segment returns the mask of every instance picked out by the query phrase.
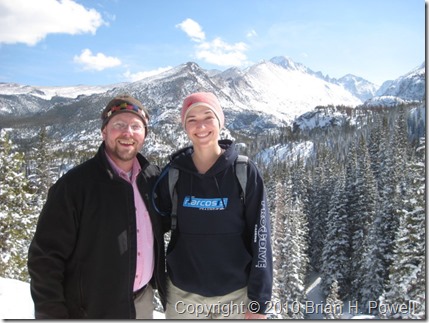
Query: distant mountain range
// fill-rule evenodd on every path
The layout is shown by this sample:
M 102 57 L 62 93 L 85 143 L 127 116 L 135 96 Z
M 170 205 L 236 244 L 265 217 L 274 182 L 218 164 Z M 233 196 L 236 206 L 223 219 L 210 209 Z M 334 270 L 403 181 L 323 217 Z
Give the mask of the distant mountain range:
M 136 82 L 101 86 L 51 87 L 41 87 L 8 83 L 0 83 L 0 128 L 18 128 L 25 129 L 42 125 L 49 126 L 50 134 L 64 140 L 78 140 L 99 138 L 100 114 L 107 102 L 114 96 L 121 93 L 128 93 L 140 99 L 149 109 L 151 116 L 150 126 L 167 134 L 180 132 L 179 111 L 182 100 L 189 93 L 202 90 L 214 92 L 218 97 L 226 115 L 226 134 L 230 131 L 247 135 L 253 135 L 291 125 L 302 116 L 320 106 L 344 106 L 351 107 L 388 105 L 423 101 L 425 97 L 425 64 L 392 81 L 386 81 L 380 88 L 358 76 L 349 74 L 339 79 L 330 78 L 319 72 L 315 72 L 287 57 L 275 57 L 269 60 L 260 62 L 245 69 L 232 68 L 224 71 L 207 71 L 191 61 L 159 74 Z
M 426 87 L 425 80 L 425 63 L 422 63 L 422 65 L 393 81 L 384 82 L 382 86 L 377 91 L 374 96 L 364 103 L 367 106 L 381 106 L 392 105 L 410 102 L 420 101 L 424 101 L 426 93 L 425 91 Z

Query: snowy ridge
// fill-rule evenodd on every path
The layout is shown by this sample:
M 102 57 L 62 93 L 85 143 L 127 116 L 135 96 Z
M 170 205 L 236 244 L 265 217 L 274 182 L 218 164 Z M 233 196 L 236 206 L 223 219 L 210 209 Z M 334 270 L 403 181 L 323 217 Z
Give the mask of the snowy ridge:
M 359 98 L 363 101 L 365 101 L 371 98 L 375 95 L 378 86 L 369 82 L 362 78 L 351 74 L 348 74 L 337 80 L 334 80 L 334 83 L 340 84 L 354 95 Z
M 235 112 L 228 117 L 236 119 L 254 118 L 251 128 L 264 129 L 290 125 L 295 118 L 321 105 L 346 105 L 354 108 L 364 102 L 352 94 L 340 84 L 335 84 L 327 81 L 317 73 L 313 72 L 302 65 L 283 57 L 276 57 L 269 61 L 263 61 L 244 70 L 233 68 L 217 75 L 213 80 L 220 90 L 218 94 L 221 104 L 227 112 Z M 235 129 L 244 127 L 237 126 L 240 122 L 236 121 L 231 127 Z
M 261 158 L 266 164 L 278 162 L 288 160 L 292 163 L 295 162 L 301 158 L 305 160 L 312 154 L 314 146 L 314 142 L 306 141 L 308 142 L 298 143 L 299 144 L 293 143 L 287 144 L 285 145 L 277 144 L 269 148 L 264 150 L 260 153 L 256 155 L 257 158 Z
M 90 95 L 94 94 L 103 93 L 114 87 L 119 85 L 91 86 L 83 85 L 60 87 L 62 86 L 36 86 L 22 85 L 14 83 L 0 83 L 0 95 L 22 95 L 26 94 L 35 96 L 45 100 L 50 100 L 56 96 L 67 98 L 76 98 L 80 95 Z
M 355 106 L 375 96 L 396 96 L 406 100 L 421 100 L 424 91 L 425 77 L 425 62 L 410 72 L 394 81 L 387 81 L 380 87 L 354 75 L 348 74 L 337 80 L 324 75 L 320 72 L 314 72 L 302 64 L 294 62 L 290 57 L 278 56 L 266 61 L 265 60 L 245 69 L 233 68 L 223 71 L 205 71 L 206 78 L 221 79 L 227 84 L 232 80 L 235 84 L 256 85 L 265 91 L 267 87 L 272 90 L 267 92 L 266 101 L 272 98 L 284 101 L 284 105 L 288 105 L 292 102 L 298 104 L 303 103 L 309 105 L 338 104 Z M 25 94 L 32 95 L 45 100 L 50 100 L 55 96 L 67 98 L 76 98 L 81 95 L 101 94 L 115 88 L 126 88 L 130 83 L 124 83 L 94 86 L 85 85 L 67 86 L 40 86 L 22 85 L 14 83 L 0 83 L 0 95 L 21 95 Z M 190 62 L 152 76 L 133 83 L 148 84 L 174 78 L 186 67 L 192 72 L 199 68 L 197 64 Z M 256 87 L 253 92 L 260 92 Z M 276 69 L 271 65 L 280 67 Z M 305 98 L 310 95 L 309 100 Z M 247 84 L 247 80 L 252 82 Z
M 341 104 L 355 107 L 363 102 L 355 97 L 341 86 L 324 81 L 306 72 L 304 68 L 288 63 L 288 68 L 283 68 L 284 64 L 280 65 L 265 61 L 251 67 L 242 77 L 241 82 L 249 85 L 253 90 L 244 102 L 253 110 L 271 114 L 282 120 L 291 120 L 296 116 L 306 112 L 317 106 L 332 104 L 337 105 Z
M 245 69 L 231 68 L 223 72 L 205 70 L 193 62 L 185 63 L 135 82 L 101 86 L 54 87 L 38 87 L 15 84 L 0 83 L 0 115 L 7 116 L 0 125 L 4 127 L 11 127 L 10 120 L 19 121 L 23 117 L 27 126 L 44 124 L 56 127 L 56 137 L 71 140 L 94 138 L 99 131 L 99 117 L 102 109 L 113 96 L 124 93 L 129 93 L 143 102 L 151 112 L 150 125 L 155 128 L 162 126 L 165 132 L 172 135 L 171 141 L 183 143 L 186 138 L 177 138 L 171 134 L 177 133 L 180 128 L 180 122 L 177 112 L 184 97 L 191 92 L 200 91 L 211 91 L 217 95 L 226 116 L 226 128 L 232 132 L 236 131 L 246 136 L 275 131 L 283 127 L 289 127 L 301 119 L 301 126 L 310 127 L 316 124 L 320 127 L 342 121 L 335 115 L 313 115 L 318 120 L 310 120 L 311 114 L 320 106 L 337 106 L 355 108 L 362 105 L 365 98 L 372 95 L 376 86 L 356 76 L 347 75 L 338 80 L 323 76 L 321 72 L 314 72 L 289 58 L 277 56 L 268 61 L 264 60 Z M 420 68 L 398 79 L 396 88 L 401 88 L 401 98 L 393 94 L 389 100 L 377 97 L 366 103 L 392 105 L 423 99 L 424 89 L 424 63 Z M 406 82 L 409 86 L 401 86 Z
M 426 94 L 425 67 L 425 63 L 423 63 L 406 74 L 393 81 L 386 81 L 377 92 L 375 97 L 372 98 L 365 102 L 365 106 L 379 106 L 384 104 L 390 106 L 398 104 L 422 101 Z
M 386 96 L 380 96 L 372 98 L 365 102 L 365 106 L 370 107 L 379 107 L 384 106 L 391 107 L 406 103 L 409 102 L 398 97 L 389 95 L 384 95 Z

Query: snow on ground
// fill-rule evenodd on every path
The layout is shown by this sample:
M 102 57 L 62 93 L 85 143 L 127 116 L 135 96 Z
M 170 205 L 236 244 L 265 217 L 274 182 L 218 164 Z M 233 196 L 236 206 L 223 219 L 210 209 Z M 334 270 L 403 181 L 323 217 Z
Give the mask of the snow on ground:
M 309 306 L 307 312 L 307 318 L 310 319 L 320 320 L 324 319 L 324 315 L 320 311 L 316 310 L 316 305 L 320 305 L 323 304 L 325 298 L 324 297 L 320 287 L 321 278 L 315 274 L 311 274 L 309 280 L 309 286 L 306 291 Z
M 0 277 L 0 319 L 34 319 L 34 305 L 31 296 L 29 283 L 24 282 L 17 280 L 4 278 Z M 165 315 L 159 312 L 154 312 L 154 319 L 164 319 Z
M 30 292 L 30 287 L 28 283 L 12 279 L 8 279 L 0 277 L 0 319 L 34 319 L 34 307 Z M 325 299 L 320 288 L 321 277 L 316 274 L 311 274 L 306 292 L 308 297 L 307 310 L 308 317 L 305 319 L 316 320 L 324 319 L 323 313 L 319 310 L 317 310 L 317 305 L 323 305 L 325 300 Z M 374 316 L 364 315 L 354 315 L 352 310 L 350 312 L 348 307 L 345 303 L 342 319 L 374 319 Z M 154 319 L 165 319 L 164 313 L 154 311 Z
M 30 292 L 30 288 L 28 283 L 22 282 L 17 280 L 9 279 L 4 278 L 0 277 L 0 319 L 30 319 L 34 318 L 33 303 Z
M 306 315 L 307 313 L 306 319 L 315 320 L 321 320 L 325 319 L 325 311 L 332 314 L 333 313 L 340 314 L 342 319 L 348 320 L 351 319 L 361 319 L 363 320 L 376 319 L 376 317 L 372 315 L 367 315 L 357 312 L 357 302 L 349 301 L 348 300 L 344 301 L 343 306 L 331 308 L 333 307 L 326 305 L 326 301 L 320 285 L 321 283 L 321 276 L 317 273 L 310 273 L 309 277 L 308 286 L 306 290 L 307 297 L 307 301 L 305 305 Z

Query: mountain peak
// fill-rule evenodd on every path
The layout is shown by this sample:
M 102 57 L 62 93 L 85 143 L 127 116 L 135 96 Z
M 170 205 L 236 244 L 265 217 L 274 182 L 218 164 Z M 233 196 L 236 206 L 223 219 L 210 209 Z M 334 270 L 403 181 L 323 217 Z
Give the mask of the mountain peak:
M 382 86 L 376 93 L 376 97 L 372 98 L 372 101 L 383 101 L 377 97 L 387 98 L 390 103 L 392 97 L 396 97 L 402 100 L 409 101 L 420 101 L 424 98 L 426 93 L 425 88 L 426 84 L 425 79 L 425 61 L 423 64 L 415 68 L 411 71 L 405 74 L 397 79 L 393 81 L 386 81 Z M 371 102 L 367 103 L 370 104 Z
M 289 70 L 299 70 L 299 66 L 303 66 L 300 64 L 298 64 L 294 62 L 291 58 L 284 56 L 278 56 L 271 58 L 269 61 L 274 64 L 281 66 Z

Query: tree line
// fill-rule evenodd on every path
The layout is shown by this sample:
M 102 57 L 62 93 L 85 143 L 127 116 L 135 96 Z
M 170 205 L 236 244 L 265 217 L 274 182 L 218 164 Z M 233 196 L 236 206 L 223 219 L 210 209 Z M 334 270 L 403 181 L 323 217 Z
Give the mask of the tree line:
M 312 272 L 320 275 L 326 304 L 341 304 L 347 300 L 359 305 L 355 314 L 364 313 L 385 318 L 425 318 L 425 137 L 416 138 L 409 121 L 413 111 L 412 107 L 398 107 L 389 109 L 362 111 L 362 123 L 318 131 L 316 136 L 305 136 L 302 140 L 312 139 L 314 147 L 311 157 L 279 161 L 267 167 L 260 161 L 266 180 L 271 202 L 275 278 L 274 298 L 278 304 L 286 304 L 290 308 L 277 312 L 277 318 L 305 318 L 306 280 Z M 296 135 L 283 137 L 284 144 L 290 140 L 301 140 Z M 326 311 L 325 318 L 340 318 L 339 314 Z M 273 137 L 267 140 L 277 142 Z

